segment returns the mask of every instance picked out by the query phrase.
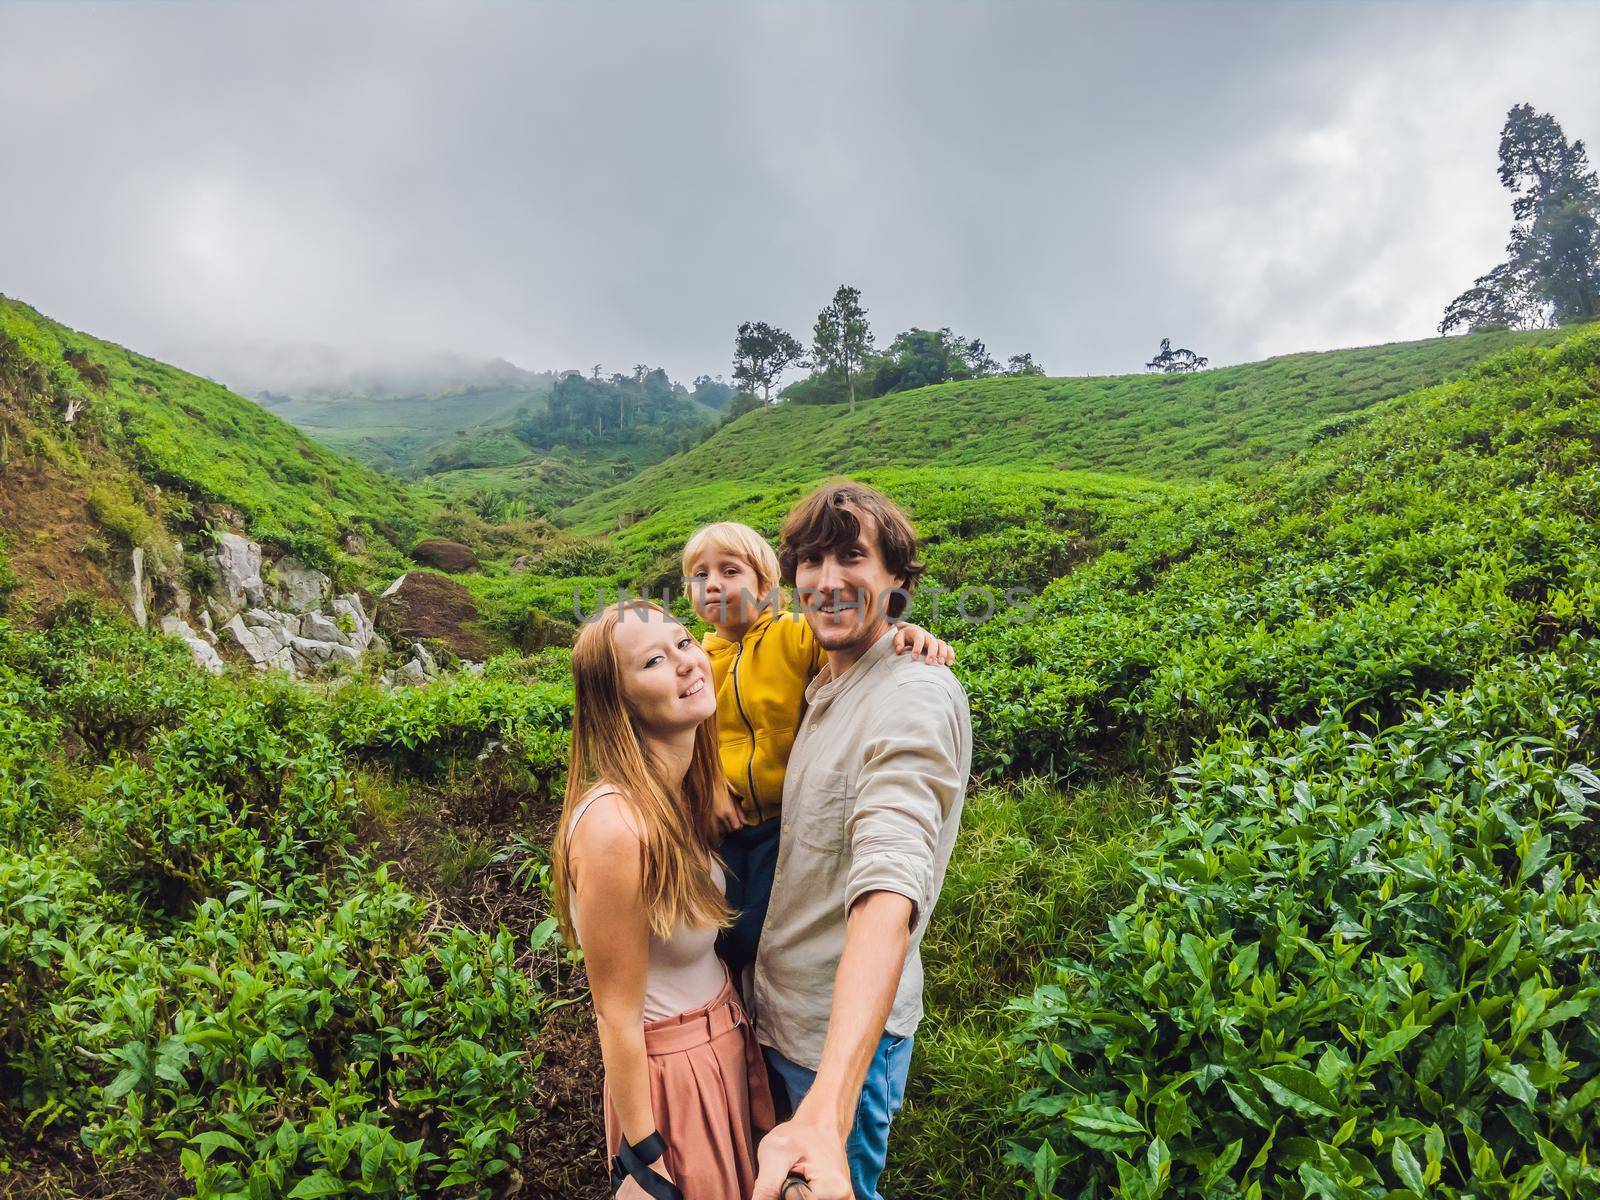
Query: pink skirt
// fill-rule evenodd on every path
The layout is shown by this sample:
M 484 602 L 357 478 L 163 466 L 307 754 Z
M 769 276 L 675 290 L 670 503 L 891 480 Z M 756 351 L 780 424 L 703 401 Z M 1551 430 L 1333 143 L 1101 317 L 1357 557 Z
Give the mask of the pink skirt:
M 776 1121 L 765 1066 L 751 1025 L 729 979 L 716 999 L 704 1007 L 644 1024 L 652 1107 L 658 1130 L 666 1145 L 665 1164 L 686 1200 L 749 1200 L 756 1175 L 756 1145 Z M 608 1087 L 604 1099 L 608 1159 L 619 1151 L 621 1132 Z

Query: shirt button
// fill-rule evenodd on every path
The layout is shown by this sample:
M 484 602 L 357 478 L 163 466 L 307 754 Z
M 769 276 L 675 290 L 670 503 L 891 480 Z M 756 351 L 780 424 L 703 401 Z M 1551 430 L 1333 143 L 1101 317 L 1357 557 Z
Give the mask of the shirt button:
M 814 733 L 818 727 L 816 721 L 809 724 L 809 730 Z

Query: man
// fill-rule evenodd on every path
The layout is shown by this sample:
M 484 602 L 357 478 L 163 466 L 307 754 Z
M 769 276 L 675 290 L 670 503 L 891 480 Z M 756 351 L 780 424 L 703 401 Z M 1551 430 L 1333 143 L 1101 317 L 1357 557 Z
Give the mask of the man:
M 924 565 L 915 559 L 916 535 L 899 507 L 869 487 L 842 479 L 818 489 L 793 509 L 783 528 L 779 557 L 783 580 L 794 588 L 828 663 L 807 688 L 808 708 L 789 760 L 784 787 L 779 857 L 753 983 L 757 1031 L 772 1070 L 786 1084 L 794 1114 L 762 1141 L 754 1200 L 777 1200 L 791 1171 L 807 1179 L 811 1200 L 878 1200 L 890 1123 L 903 1098 L 913 1036 L 923 1013 L 920 941 L 939 894 L 957 830 L 972 756 L 970 718 L 965 692 L 952 673 L 892 652 L 892 621 L 903 612 Z

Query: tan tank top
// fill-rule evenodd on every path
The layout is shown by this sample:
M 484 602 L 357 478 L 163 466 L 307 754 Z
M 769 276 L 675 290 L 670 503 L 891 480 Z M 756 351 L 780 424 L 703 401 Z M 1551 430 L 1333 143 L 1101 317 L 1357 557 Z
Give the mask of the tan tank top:
M 652 930 L 649 936 L 647 975 L 643 1014 L 645 1021 L 654 1021 L 699 1008 L 716 999 L 725 984 L 726 970 L 714 949 L 718 931 L 716 927 L 695 927 L 681 923 L 670 938 L 662 938 Z M 568 829 L 569 842 L 580 820 L 594 801 L 611 794 L 621 794 L 612 789 L 597 793 L 583 802 L 575 812 Z M 712 858 L 710 865 L 714 884 L 720 891 L 725 885 L 725 875 L 720 865 Z M 574 901 L 574 928 L 581 942 L 583 929 L 577 925 Z

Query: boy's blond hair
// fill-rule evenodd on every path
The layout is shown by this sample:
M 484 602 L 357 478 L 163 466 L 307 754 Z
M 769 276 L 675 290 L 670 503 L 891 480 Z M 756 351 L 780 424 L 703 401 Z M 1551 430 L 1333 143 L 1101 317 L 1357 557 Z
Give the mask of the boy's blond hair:
M 682 557 L 682 570 L 685 577 L 689 576 L 694 562 L 708 553 L 722 553 L 740 559 L 756 573 L 759 594 L 757 600 L 763 600 L 780 584 L 780 567 L 777 555 L 765 539 L 753 528 L 738 522 L 719 522 L 702 527 L 691 536 L 684 549 Z

